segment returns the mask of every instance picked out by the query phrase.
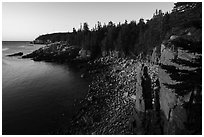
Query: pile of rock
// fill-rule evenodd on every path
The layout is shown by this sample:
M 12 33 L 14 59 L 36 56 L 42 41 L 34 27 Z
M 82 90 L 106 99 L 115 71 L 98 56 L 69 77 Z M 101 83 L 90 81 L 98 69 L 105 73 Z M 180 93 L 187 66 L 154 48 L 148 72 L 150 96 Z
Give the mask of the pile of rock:
M 141 93 L 141 84 L 138 84 L 138 76 L 141 71 L 141 65 L 142 64 L 139 60 L 133 59 L 113 57 L 115 56 L 108 56 L 102 57 L 97 59 L 92 62 L 89 62 L 90 66 L 92 66 L 89 71 L 90 77 L 92 77 L 92 82 L 87 96 L 82 104 L 83 108 L 73 121 L 70 134 L 138 134 L 133 132 L 134 128 L 133 112 L 134 112 L 138 97 L 139 89 Z M 150 70 L 149 72 L 152 78 L 157 74 L 157 66 L 148 66 Z

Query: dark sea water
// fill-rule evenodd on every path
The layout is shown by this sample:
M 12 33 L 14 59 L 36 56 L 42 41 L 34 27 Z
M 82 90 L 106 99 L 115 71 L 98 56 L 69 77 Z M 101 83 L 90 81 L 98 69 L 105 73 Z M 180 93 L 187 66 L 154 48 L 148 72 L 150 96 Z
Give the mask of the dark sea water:
M 30 42 L 2 42 L 2 130 L 3 134 L 29 134 L 50 134 L 61 126 L 69 122 L 72 117 L 78 108 L 74 106 L 74 102 L 78 101 L 83 98 L 86 94 L 88 89 L 88 81 L 80 77 L 80 73 L 77 69 L 61 64 L 42 62 L 36 62 L 29 59 L 20 59 L 20 57 L 6 57 L 5 55 L 21 51 L 25 54 L 30 52 L 43 46 L 43 45 L 28 46 Z

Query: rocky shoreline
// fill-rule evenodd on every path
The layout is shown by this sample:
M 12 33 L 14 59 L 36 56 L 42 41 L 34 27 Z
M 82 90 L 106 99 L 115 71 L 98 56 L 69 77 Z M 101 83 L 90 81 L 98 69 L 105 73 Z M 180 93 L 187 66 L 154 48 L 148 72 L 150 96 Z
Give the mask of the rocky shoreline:
M 156 116 L 157 112 L 156 109 L 149 112 L 156 117 L 151 117 L 151 120 L 155 120 L 148 126 L 153 126 L 147 131 L 142 128 L 142 123 L 138 124 L 136 120 L 137 118 L 137 111 L 135 108 L 136 99 L 137 99 L 136 93 L 140 88 L 138 76 L 141 70 L 141 64 L 148 65 L 150 64 L 147 62 L 142 62 L 137 59 L 133 59 L 117 58 L 109 56 L 105 56 L 98 59 L 91 63 L 93 69 L 89 71 L 90 74 L 93 79 L 89 87 L 88 93 L 85 99 L 81 102 L 82 106 L 81 110 L 77 115 L 72 122 L 72 126 L 65 130 L 65 134 L 98 134 L 96 135 L 105 134 L 121 135 L 142 134 L 161 134 L 160 126 L 155 126 L 155 124 L 159 124 Z M 153 76 L 158 73 L 153 68 L 150 72 L 152 80 L 154 80 Z M 139 126 L 141 128 L 135 128 Z
M 164 45 L 160 47 L 156 47 L 149 59 L 143 60 L 139 58 L 120 58 L 109 55 L 104 57 L 101 57 L 89 63 L 91 67 L 89 74 L 92 79 L 87 96 L 81 103 L 82 108 L 77 115 L 73 118 L 72 125 L 64 130 L 63 134 L 109 135 L 150 135 L 173 134 L 200 134 L 200 123 L 196 119 L 200 119 L 202 116 L 195 117 L 195 114 L 189 113 L 189 108 L 185 108 L 185 104 L 189 104 L 189 102 L 192 98 L 192 93 L 183 96 L 179 96 L 173 92 L 173 90 L 167 88 L 166 83 L 172 83 L 169 73 L 168 75 L 162 67 L 164 63 L 170 65 L 172 62 L 172 58 L 188 56 L 191 54 L 178 50 L 177 52 L 170 50 L 174 45 L 172 44 L 174 40 L 169 39 L 169 41 Z M 151 100 L 152 108 L 148 110 L 146 104 L 149 97 L 145 97 L 144 88 L 145 86 L 143 82 L 144 75 L 143 70 L 146 66 L 149 74 L 147 74 L 150 78 L 152 99 Z M 201 102 L 197 102 L 191 109 L 201 114 L 200 110 Z M 191 128 L 190 130 L 187 126 L 190 117 L 192 123 L 197 123 L 197 126 Z M 156 52 L 161 50 L 165 45 L 165 47 L 159 55 Z M 183 69 L 183 66 L 176 66 Z M 199 98 L 200 95 L 195 95 Z
M 35 51 L 31 54 L 25 55 L 21 58 L 31 58 L 35 61 L 49 61 L 58 62 L 58 58 L 61 62 L 64 58 L 69 59 L 62 62 L 69 63 L 73 63 L 83 70 L 83 77 L 90 78 L 92 82 L 89 86 L 89 90 L 87 95 L 85 99 L 80 102 L 81 109 L 77 115 L 73 119 L 71 126 L 65 128 L 60 131 L 60 134 L 145 134 L 133 131 L 134 127 L 134 111 L 134 104 L 136 99 L 137 79 L 137 73 L 139 73 L 141 68 L 141 63 L 138 59 L 124 58 L 120 58 L 112 56 L 107 56 L 92 60 L 76 57 L 79 55 L 75 53 L 70 57 L 65 56 L 61 59 L 58 57 L 62 57 L 61 51 L 63 51 L 61 44 L 56 43 Z M 75 48 L 65 48 L 70 50 L 64 50 L 67 55 L 71 51 Z
M 65 43 L 60 42 L 56 42 L 56 43 L 49 44 L 29 54 L 22 56 L 22 58 L 31 58 L 35 61 L 44 61 L 61 62 L 66 62 L 71 61 L 76 58 L 80 49 L 81 48 L 70 46 L 69 46 Z
M 111 54 L 97 58 L 93 60 L 89 58 L 84 58 L 80 57 L 79 52 L 81 50 L 76 47 L 68 46 L 59 43 L 55 43 L 35 51 L 33 53 L 23 56 L 23 58 L 31 58 L 36 61 L 45 61 L 50 60 L 56 62 L 75 63 L 73 64 L 84 70 L 81 77 L 90 78 L 91 80 L 87 96 L 80 102 L 81 109 L 73 118 L 71 125 L 68 125 L 58 131 L 58 134 L 101 135 L 127 135 L 140 134 L 144 135 L 149 134 L 153 135 L 164 134 L 200 134 L 200 125 L 199 121 L 202 116 L 197 117 L 194 113 L 189 111 L 193 110 L 197 113 L 201 114 L 200 101 L 200 94 L 193 93 L 193 91 L 182 96 L 177 94 L 165 85 L 175 83 L 171 77 L 172 74 L 168 74 L 164 67 L 186 69 L 184 72 L 193 70 L 173 62 L 181 58 L 186 59 L 199 57 L 201 55 L 193 55 L 182 49 L 175 48 L 175 42 L 184 41 L 189 42 L 193 36 L 184 35 L 171 37 L 163 42 L 160 46 L 154 48 L 151 54 L 143 60 L 140 55 L 137 57 L 130 57 L 122 58 Z M 151 93 L 149 94 L 145 93 L 144 91 L 147 84 L 146 78 L 149 77 L 150 89 Z M 196 101 L 190 108 L 186 108 L 186 103 L 188 107 L 192 100 Z M 195 127 L 188 128 L 192 123 L 196 125 Z M 193 40 L 188 44 L 192 44 L 197 40 Z M 191 31 L 192 35 L 197 31 Z M 146 105 L 151 103 L 151 106 Z M 146 67 L 146 73 L 144 70 Z

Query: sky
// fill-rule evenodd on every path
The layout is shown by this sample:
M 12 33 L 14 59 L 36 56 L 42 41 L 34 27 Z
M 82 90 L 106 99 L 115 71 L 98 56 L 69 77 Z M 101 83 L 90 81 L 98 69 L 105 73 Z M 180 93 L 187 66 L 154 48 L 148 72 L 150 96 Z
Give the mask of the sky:
M 99 21 L 103 24 L 106 23 L 106 24 L 110 21 L 117 23 L 121 22 L 123 24 L 126 19 L 128 22 L 134 20 L 138 22 L 140 18 L 149 19 L 153 16 L 153 13 L 155 13 L 156 9 L 160 9 L 164 12 L 171 11 L 173 7 L 173 3 L 169 2 L 126 2 L 108 2 L 104 3 L 100 2 L 85 2 L 83 3 L 79 2 L 75 3 L 67 2 L 13 2 L 2 2 L 2 41 L 31 41 L 40 35 L 49 33 L 58 32 L 72 32 L 74 26 L 77 30 L 80 26 L 80 23 L 88 22 L 89 28 L 93 28 L 95 24 Z

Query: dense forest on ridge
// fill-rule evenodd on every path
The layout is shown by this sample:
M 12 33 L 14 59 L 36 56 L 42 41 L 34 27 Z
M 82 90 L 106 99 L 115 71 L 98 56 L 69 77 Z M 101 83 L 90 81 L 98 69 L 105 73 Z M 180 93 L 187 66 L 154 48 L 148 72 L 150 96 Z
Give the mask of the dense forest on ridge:
M 200 11 L 202 7 L 202 3 L 184 2 L 180 3 L 176 3 L 171 13 L 164 13 L 160 10 L 156 10 L 153 16 L 150 20 L 146 20 L 146 22 L 141 18 L 138 23 L 135 21 L 128 22 L 126 19 L 124 23 L 115 24 L 111 21 L 107 24 L 102 25 L 99 21 L 91 30 L 86 22 L 77 30 L 73 27 L 73 32 L 63 33 L 54 33 L 50 34 L 42 35 L 35 39 L 35 43 L 37 41 L 43 43 L 51 43 L 55 42 L 64 41 L 73 46 L 78 46 L 82 48 L 87 50 L 91 50 L 92 56 L 97 56 L 101 55 L 101 51 L 111 51 L 115 50 L 120 52 L 121 54 L 126 56 L 129 55 L 137 55 L 141 53 L 145 55 L 150 52 L 156 46 L 160 45 L 165 38 L 165 36 L 169 36 L 173 34 L 179 28 L 184 28 L 189 26 L 193 26 L 201 28 L 202 24 L 202 14 Z

